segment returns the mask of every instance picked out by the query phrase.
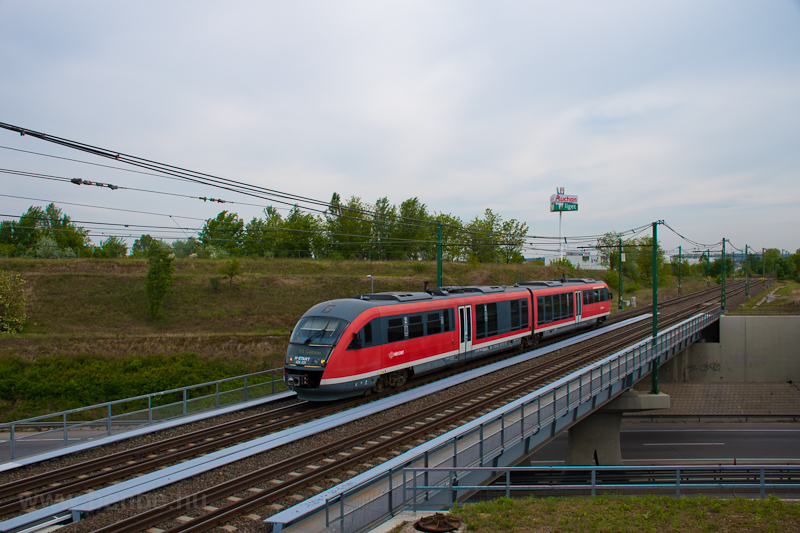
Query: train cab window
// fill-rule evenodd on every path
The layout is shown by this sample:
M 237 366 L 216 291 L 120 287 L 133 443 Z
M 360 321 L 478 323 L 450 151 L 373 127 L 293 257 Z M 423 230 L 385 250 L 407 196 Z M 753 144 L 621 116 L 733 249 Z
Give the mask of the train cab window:
M 524 329 L 528 328 L 528 299 L 520 300 L 520 304 L 521 326 Z
M 423 320 L 422 315 L 413 315 L 408 317 L 407 316 L 408 324 L 408 338 L 416 338 L 424 336 Z
M 439 312 L 427 314 L 427 325 L 426 323 L 427 331 L 426 335 L 432 335 L 440 333 L 442 330 L 442 320 Z
M 601 301 L 610 301 L 611 299 L 609 290 L 606 288 L 602 288 L 601 291 Z
M 520 300 L 512 300 L 510 303 L 510 325 L 512 331 L 520 329 Z
M 486 308 L 485 304 L 479 304 L 475 306 L 475 322 L 476 325 L 475 330 L 475 338 L 478 339 L 484 338 L 486 335 Z
M 387 340 L 389 343 L 404 340 L 405 336 L 403 318 L 399 317 L 397 318 L 392 318 L 388 319 L 387 336 Z

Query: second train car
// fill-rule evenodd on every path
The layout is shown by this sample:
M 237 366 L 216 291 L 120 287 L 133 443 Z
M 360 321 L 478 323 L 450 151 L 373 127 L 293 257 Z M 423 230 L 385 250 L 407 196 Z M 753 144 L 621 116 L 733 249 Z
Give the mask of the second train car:
M 446 287 L 420 292 L 391 292 L 359 295 L 353 298 L 323 302 L 309 309 L 298 322 L 291 335 L 285 363 L 285 383 L 303 400 L 326 401 L 366 394 L 400 386 L 412 377 L 445 366 L 455 365 L 468 359 L 517 346 L 532 347 L 543 338 L 575 329 L 602 323 L 610 313 L 611 294 L 605 282 L 582 278 L 518 283 L 514 286 Z

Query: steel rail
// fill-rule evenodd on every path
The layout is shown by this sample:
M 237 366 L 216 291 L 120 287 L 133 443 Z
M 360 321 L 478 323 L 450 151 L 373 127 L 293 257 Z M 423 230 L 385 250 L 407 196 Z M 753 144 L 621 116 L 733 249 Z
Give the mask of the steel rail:
M 528 371 L 528 377 L 512 376 L 463 393 L 458 396 L 396 420 L 389 421 L 369 430 L 325 446 L 325 451 L 313 450 L 294 458 L 265 467 L 257 471 L 194 494 L 98 530 L 103 533 L 139 531 L 175 518 L 185 511 L 193 509 L 197 501 L 214 502 L 279 476 L 285 475 L 362 443 L 359 449 L 311 471 L 208 512 L 200 517 L 184 522 L 169 529 L 168 533 L 205 531 L 275 500 L 289 495 L 334 473 L 362 463 L 369 458 L 425 436 L 445 425 L 449 425 L 510 397 L 519 396 L 532 386 L 541 386 L 543 382 L 597 360 L 643 335 L 635 325 L 627 335 L 609 345 L 608 338 L 589 344 L 597 349 L 576 359 L 572 351 L 559 355 L 556 359 L 536 364 Z M 666 328 L 692 314 L 696 310 L 690 309 L 664 317 L 661 328 Z M 419 427 L 421 419 L 430 419 L 432 415 L 438 415 L 434 421 Z M 398 435 L 398 431 L 414 423 L 416 428 Z M 478 402 L 473 401 L 482 394 L 488 397 Z M 396 437 L 389 437 L 385 433 L 394 433 Z M 383 439 L 382 443 L 373 439 Z

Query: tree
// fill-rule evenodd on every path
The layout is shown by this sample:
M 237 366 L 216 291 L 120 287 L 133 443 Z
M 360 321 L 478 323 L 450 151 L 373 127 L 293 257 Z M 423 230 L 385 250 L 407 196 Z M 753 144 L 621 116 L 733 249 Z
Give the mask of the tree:
M 127 244 L 120 238 L 116 236 L 111 236 L 106 239 L 100 241 L 98 251 L 98 256 L 107 258 L 126 257 L 128 248 Z
M 190 237 L 185 240 L 177 240 L 172 243 L 172 248 L 177 259 L 178 258 L 185 258 L 190 257 L 194 254 L 196 255 L 202 248 L 202 244 L 194 237 Z
M 25 308 L 27 301 L 25 297 L 24 289 L 25 279 L 18 275 L 0 271 L 0 332 L 12 334 L 21 331 L 27 318 Z
M 263 210 L 267 219 L 256 218 L 254 217 L 246 226 L 243 239 L 243 250 L 245 255 L 263 257 L 273 257 L 275 254 L 275 247 L 279 237 L 278 230 L 282 227 L 283 223 L 281 216 L 273 206 L 269 206 Z
M 227 211 L 223 211 L 218 214 L 216 218 L 206 220 L 206 221 L 199 235 L 200 241 L 206 246 L 213 245 L 225 250 L 233 256 L 242 254 L 242 239 L 244 235 L 244 221 L 240 219 L 236 213 L 230 213 Z
M 58 258 L 59 254 L 58 243 L 51 237 L 47 236 L 43 236 L 36 245 L 35 252 L 37 258 L 46 258 L 44 259 Z
M 229 285 L 232 285 L 232 281 L 234 277 L 241 274 L 240 265 L 238 259 L 234 258 L 229 260 L 225 263 L 217 268 L 218 273 L 223 276 L 229 278 Z
M 135 240 L 133 245 L 131 249 L 131 255 L 134 257 L 146 257 L 150 248 L 156 240 L 148 234 L 146 234 Z
M 502 228 L 502 219 L 490 209 L 486 208 L 483 220 L 476 216 L 473 221 L 469 223 L 465 229 L 467 234 L 467 240 L 470 256 L 482 263 L 493 262 L 497 260 L 497 253 L 498 247 L 502 240 L 501 234 Z
M 464 225 L 460 218 L 448 214 L 438 213 L 433 218 L 433 222 L 442 223 L 443 261 L 462 261 L 466 260 L 466 246 L 464 229 Z
M 431 218 L 427 211 L 427 206 L 420 201 L 417 196 L 406 200 L 401 203 L 398 216 L 392 236 L 394 252 L 392 255 L 397 259 L 407 258 L 412 260 L 429 259 L 434 255 L 436 234 L 435 225 L 431 224 Z
M 77 227 L 66 214 L 63 214 L 62 210 L 51 203 L 45 209 L 39 222 L 39 226 L 42 234 L 49 236 L 55 239 L 59 248 L 64 249 L 68 248 L 77 249 L 85 248 L 88 244 L 89 240 L 88 231 L 81 227 Z
M 502 223 L 501 232 L 501 241 L 500 250 L 503 255 L 506 264 L 513 263 L 524 263 L 524 257 L 522 254 L 522 249 L 525 242 L 525 237 L 529 228 L 526 223 L 521 223 L 515 219 L 510 220 Z
M 145 285 L 148 307 L 151 315 L 155 320 L 160 316 L 164 298 L 168 290 L 173 283 L 174 259 L 174 255 L 168 247 L 160 245 L 150 247 L 149 254 L 149 268 L 146 276 Z
M 318 239 L 320 228 L 319 220 L 310 214 L 301 212 L 296 204 L 284 220 L 278 233 L 279 241 L 276 245 L 276 255 L 282 256 L 303 257 L 309 258 L 313 256 L 316 248 L 319 244 Z
M 333 193 L 330 206 L 325 215 L 326 220 L 324 233 L 327 243 L 325 253 L 339 257 L 353 259 L 364 259 L 368 257 L 371 231 L 371 221 L 366 214 L 367 208 L 358 197 L 353 196 L 346 204 L 342 204 L 340 197 L 337 193 Z
M 374 258 L 378 260 L 384 260 L 388 259 L 394 248 L 391 238 L 396 229 L 397 219 L 397 211 L 395 206 L 390 204 L 387 197 L 382 197 L 377 200 L 373 209 L 372 226 L 372 246 L 375 251 Z

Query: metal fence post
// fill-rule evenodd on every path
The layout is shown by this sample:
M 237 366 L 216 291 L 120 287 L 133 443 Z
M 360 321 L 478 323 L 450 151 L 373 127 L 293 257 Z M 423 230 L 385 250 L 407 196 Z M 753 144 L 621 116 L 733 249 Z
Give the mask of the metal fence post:
M 329 514 L 329 500 L 330 499 L 326 498 L 325 503 L 325 515 L 326 527 L 330 527 Z
M 244 401 L 247 401 L 248 399 L 248 379 L 246 375 L 244 378 Z
M 481 423 L 479 427 L 479 444 L 480 462 L 480 466 L 483 467 L 484 465 L 484 443 L 483 424 Z M 427 451 L 426 453 L 426 462 L 427 460 Z M 427 463 L 426 466 L 427 468 Z
M 394 516 L 393 513 L 393 478 L 392 474 L 391 469 L 387 472 L 388 478 L 388 483 L 389 487 L 388 496 L 388 508 L 390 516 Z
M 680 498 L 680 468 L 676 469 L 676 498 Z
M 216 397 L 216 407 L 219 407 L 220 405 L 219 385 L 219 381 L 217 381 L 216 384 L 216 393 L 215 391 Z
M 148 395 L 148 424 L 152 424 L 153 420 L 152 403 L 152 395 Z
M 276 393 L 275 392 L 275 379 L 274 370 L 272 370 L 270 371 L 271 377 L 271 382 L 272 394 Z
M 184 388 L 183 393 L 183 415 L 186 415 L 187 413 L 187 389 Z
M 510 497 L 510 471 L 507 467 L 506 472 L 505 480 L 506 482 L 506 497 Z
M 765 470 L 762 466 L 762 468 L 760 468 L 760 493 L 761 499 L 765 499 Z
M 424 474 L 424 483 L 426 487 L 430 487 L 429 466 L 429 452 L 430 451 L 426 450 L 424 456 L 424 465 L 425 469 Z M 429 489 L 426 488 L 425 493 L 425 501 L 428 501 L 430 497 Z M 415 477 L 414 483 L 415 489 L 414 498 L 416 498 L 416 475 Z
M 595 492 L 596 474 L 596 469 L 592 466 L 591 473 L 591 496 L 595 496 Z
M 12 423 L 10 427 L 10 441 L 9 439 L 10 447 L 10 459 L 13 459 L 15 456 L 15 425 Z
M 407 501 L 406 488 L 406 470 L 404 467 L 403 472 L 403 478 L 402 482 L 403 484 L 402 495 L 402 500 L 404 505 Z
M 68 442 L 68 438 L 67 419 L 67 415 L 65 412 L 63 415 L 63 432 L 64 444 L 66 445 Z
M 111 436 L 111 419 L 112 415 L 111 410 L 111 406 L 110 402 L 107 406 L 107 434 Z

